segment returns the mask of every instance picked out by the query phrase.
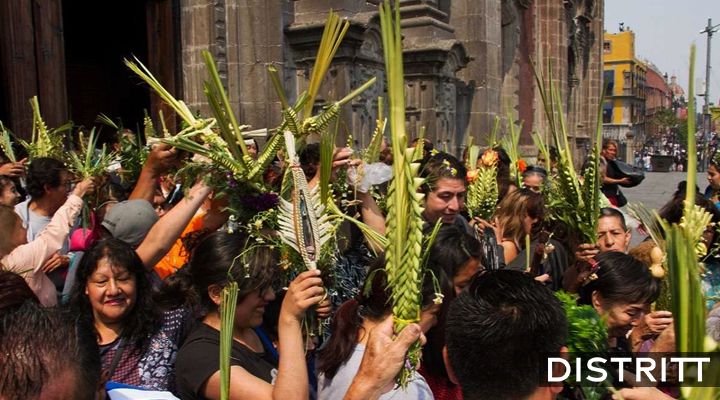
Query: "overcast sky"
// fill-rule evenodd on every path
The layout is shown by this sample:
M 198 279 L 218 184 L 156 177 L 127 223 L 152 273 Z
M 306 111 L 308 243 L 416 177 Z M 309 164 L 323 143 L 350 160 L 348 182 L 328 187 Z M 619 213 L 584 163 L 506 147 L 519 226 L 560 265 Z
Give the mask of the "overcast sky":
M 620 21 L 635 32 L 636 58 L 650 60 L 664 73 L 677 76 L 680 84 L 687 93 L 688 89 L 689 57 L 691 43 L 696 43 L 696 64 L 695 69 L 696 93 L 702 92 L 703 87 L 699 86 L 705 79 L 705 68 L 707 35 L 698 33 L 707 26 L 708 18 L 712 18 L 714 26 L 720 24 L 720 0 L 605 0 L 605 30 L 610 33 L 617 33 Z M 710 101 L 719 105 L 720 93 L 720 30 L 712 36 L 710 87 Z M 704 99 L 698 97 L 698 106 L 702 107 Z

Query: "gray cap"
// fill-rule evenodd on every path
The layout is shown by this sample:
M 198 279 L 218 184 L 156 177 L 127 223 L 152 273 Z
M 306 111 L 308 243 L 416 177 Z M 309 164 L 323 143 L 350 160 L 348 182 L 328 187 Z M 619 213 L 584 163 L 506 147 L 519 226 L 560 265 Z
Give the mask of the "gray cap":
M 141 243 L 151 228 L 159 218 L 156 213 L 153 207 L 148 201 L 141 199 L 134 199 L 120 202 L 114 205 L 107 213 L 101 225 L 108 230 L 113 237 L 121 240 L 136 248 Z

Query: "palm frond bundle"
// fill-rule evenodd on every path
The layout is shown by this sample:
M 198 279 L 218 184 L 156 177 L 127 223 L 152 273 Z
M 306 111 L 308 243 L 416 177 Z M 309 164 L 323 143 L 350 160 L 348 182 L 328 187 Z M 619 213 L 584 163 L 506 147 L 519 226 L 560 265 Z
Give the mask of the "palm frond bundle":
M 468 159 L 466 163 L 468 174 L 467 178 L 468 184 L 466 198 L 466 207 L 471 218 L 478 217 L 489 221 L 496 209 L 499 192 L 497 181 L 497 170 L 498 154 L 492 147 L 487 149 L 483 152 L 482 157 L 479 157 L 480 147 L 476 145 L 470 145 L 468 148 Z
M 401 26 L 398 0 L 394 1 L 394 10 L 389 0 L 385 0 L 379 7 L 387 83 L 389 110 L 389 119 L 391 131 L 393 160 L 393 178 L 390 183 L 387 198 L 388 212 L 386 220 L 386 234 L 388 241 L 386 248 L 386 271 L 391 292 L 392 306 L 395 330 L 398 332 L 410 323 L 419 321 L 421 308 L 421 288 L 423 276 L 421 263 L 422 241 L 422 203 L 424 195 L 417 192 L 424 179 L 418 178 L 419 164 L 412 162 L 414 149 L 408 149 L 408 140 L 405 128 L 405 102 Z M 404 388 L 419 361 L 419 342 L 408 351 L 408 368 L 403 368 L 398 377 L 398 383 Z
M 223 288 L 220 307 L 221 323 L 219 348 L 220 352 L 219 363 L 219 369 L 221 377 L 221 382 L 220 386 L 221 392 L 221 399 L 225 400 L 229 399 L 230 380 L 231 376 L 230 363 L 232 348 L 235 317 L 235 313 L 239 289 L 238 283 L 231 278 L 230 273 L 228 273 L 230 279 L 228 285 Z
M 79 143 L 80 147 L 79 152 L 70 152 L 68 162 L 69 169 L 76 174 L 84 179 L 92 177 L 96 177 L 104 174 L 107 169 L 115 158 L 115 153 L 108 153 L 105 144 L 102 145 L 99 153 L 96 153 L 97 143 L 97 138 L 94 127 L 90 132 L 90 134 L 86 141 L 83 131 L 79 131 Z
M 12 146 L 12 142 L 9 130 L 5 128 L 0 120 L 0 150 L 2 150 L 6 158 L 11 162 L 18 162 Z
M 599 212 L 599 181 L 600 177 L 598 172 L 599 158 L 599 149 L 601 145 L 601 118 L 599 114 L 599 122 L 590 166 L 586 172 L 588 181 L 581 187 L 572 157 L 572 149 L 570 145 L 560 93 L 552 78 L 549 79 L 549 86 L 546 86 L 542 71 L 533 64 L 533 69 L 550 131 L 559 154 L 558 158 L 557 177 L 552 184 L 558 195 L 553 197 L 557 202 L 550 202 L 551 213 L 571 228 L 579 233 L 584 241 L 593 243 L 597 240 L 596 235 L 596 229 Z M 552 70 L 552 65 L 547 69 Z
M 30 104 L 33 112 L 33 125 L 32 138 L 30 142 L 17 138 L 18 142 L 25 148 L 31 161 L 36 158 L 43 157 L 49 157 L 59 160 L 63 160 L 63 138 L 62 133 L 72 129 L 73 123 L 69 122 L 59 127 L 52 129 L 48 128 L 42 117 L 37 96 L 33 96 L 30 100 Z

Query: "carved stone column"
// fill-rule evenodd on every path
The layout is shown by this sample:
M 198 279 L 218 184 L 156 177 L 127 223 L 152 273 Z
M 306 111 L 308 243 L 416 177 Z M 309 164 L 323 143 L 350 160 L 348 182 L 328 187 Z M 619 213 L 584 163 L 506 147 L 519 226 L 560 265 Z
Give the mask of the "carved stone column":
M 426 137 L 433 141 L 436 146 L 458 156 L 464 146 L 464 132 L 458 130 L 457 108 L 458 102 L 457 87 L 462 85 L 456 76 L 457 72 L 466 66 L 469 60 L 463 45 L 455 36 L 453 27 L 448 24 L 449 19 L 448 14 L 438 9 L 436 1 L 401 1 L 401 15 L 404 39 L 404 63 L 407 97 L 406 102 L 409 134 L 415 138 L 423 125 L 426 130 Z

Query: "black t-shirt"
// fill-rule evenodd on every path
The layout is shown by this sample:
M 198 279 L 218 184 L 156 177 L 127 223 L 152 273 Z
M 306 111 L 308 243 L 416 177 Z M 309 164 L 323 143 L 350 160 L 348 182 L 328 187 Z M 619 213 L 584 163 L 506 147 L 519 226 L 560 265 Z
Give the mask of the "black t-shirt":
M 188 337 L 178 353 L 176 364 L 176 379 L 181 399 L 203 399 L 203 396 L 199 393 L 202 386 L 215 372 L 219 371 L 219 350 L 220 332 L 201 322 Z M 231 366 L 240 366 L 249 373 L 272 384 L 277 374 L 277 363 L 266 348 L 263 353 L 256 353 L 237 341 L 233 341 L 230 363 Z

